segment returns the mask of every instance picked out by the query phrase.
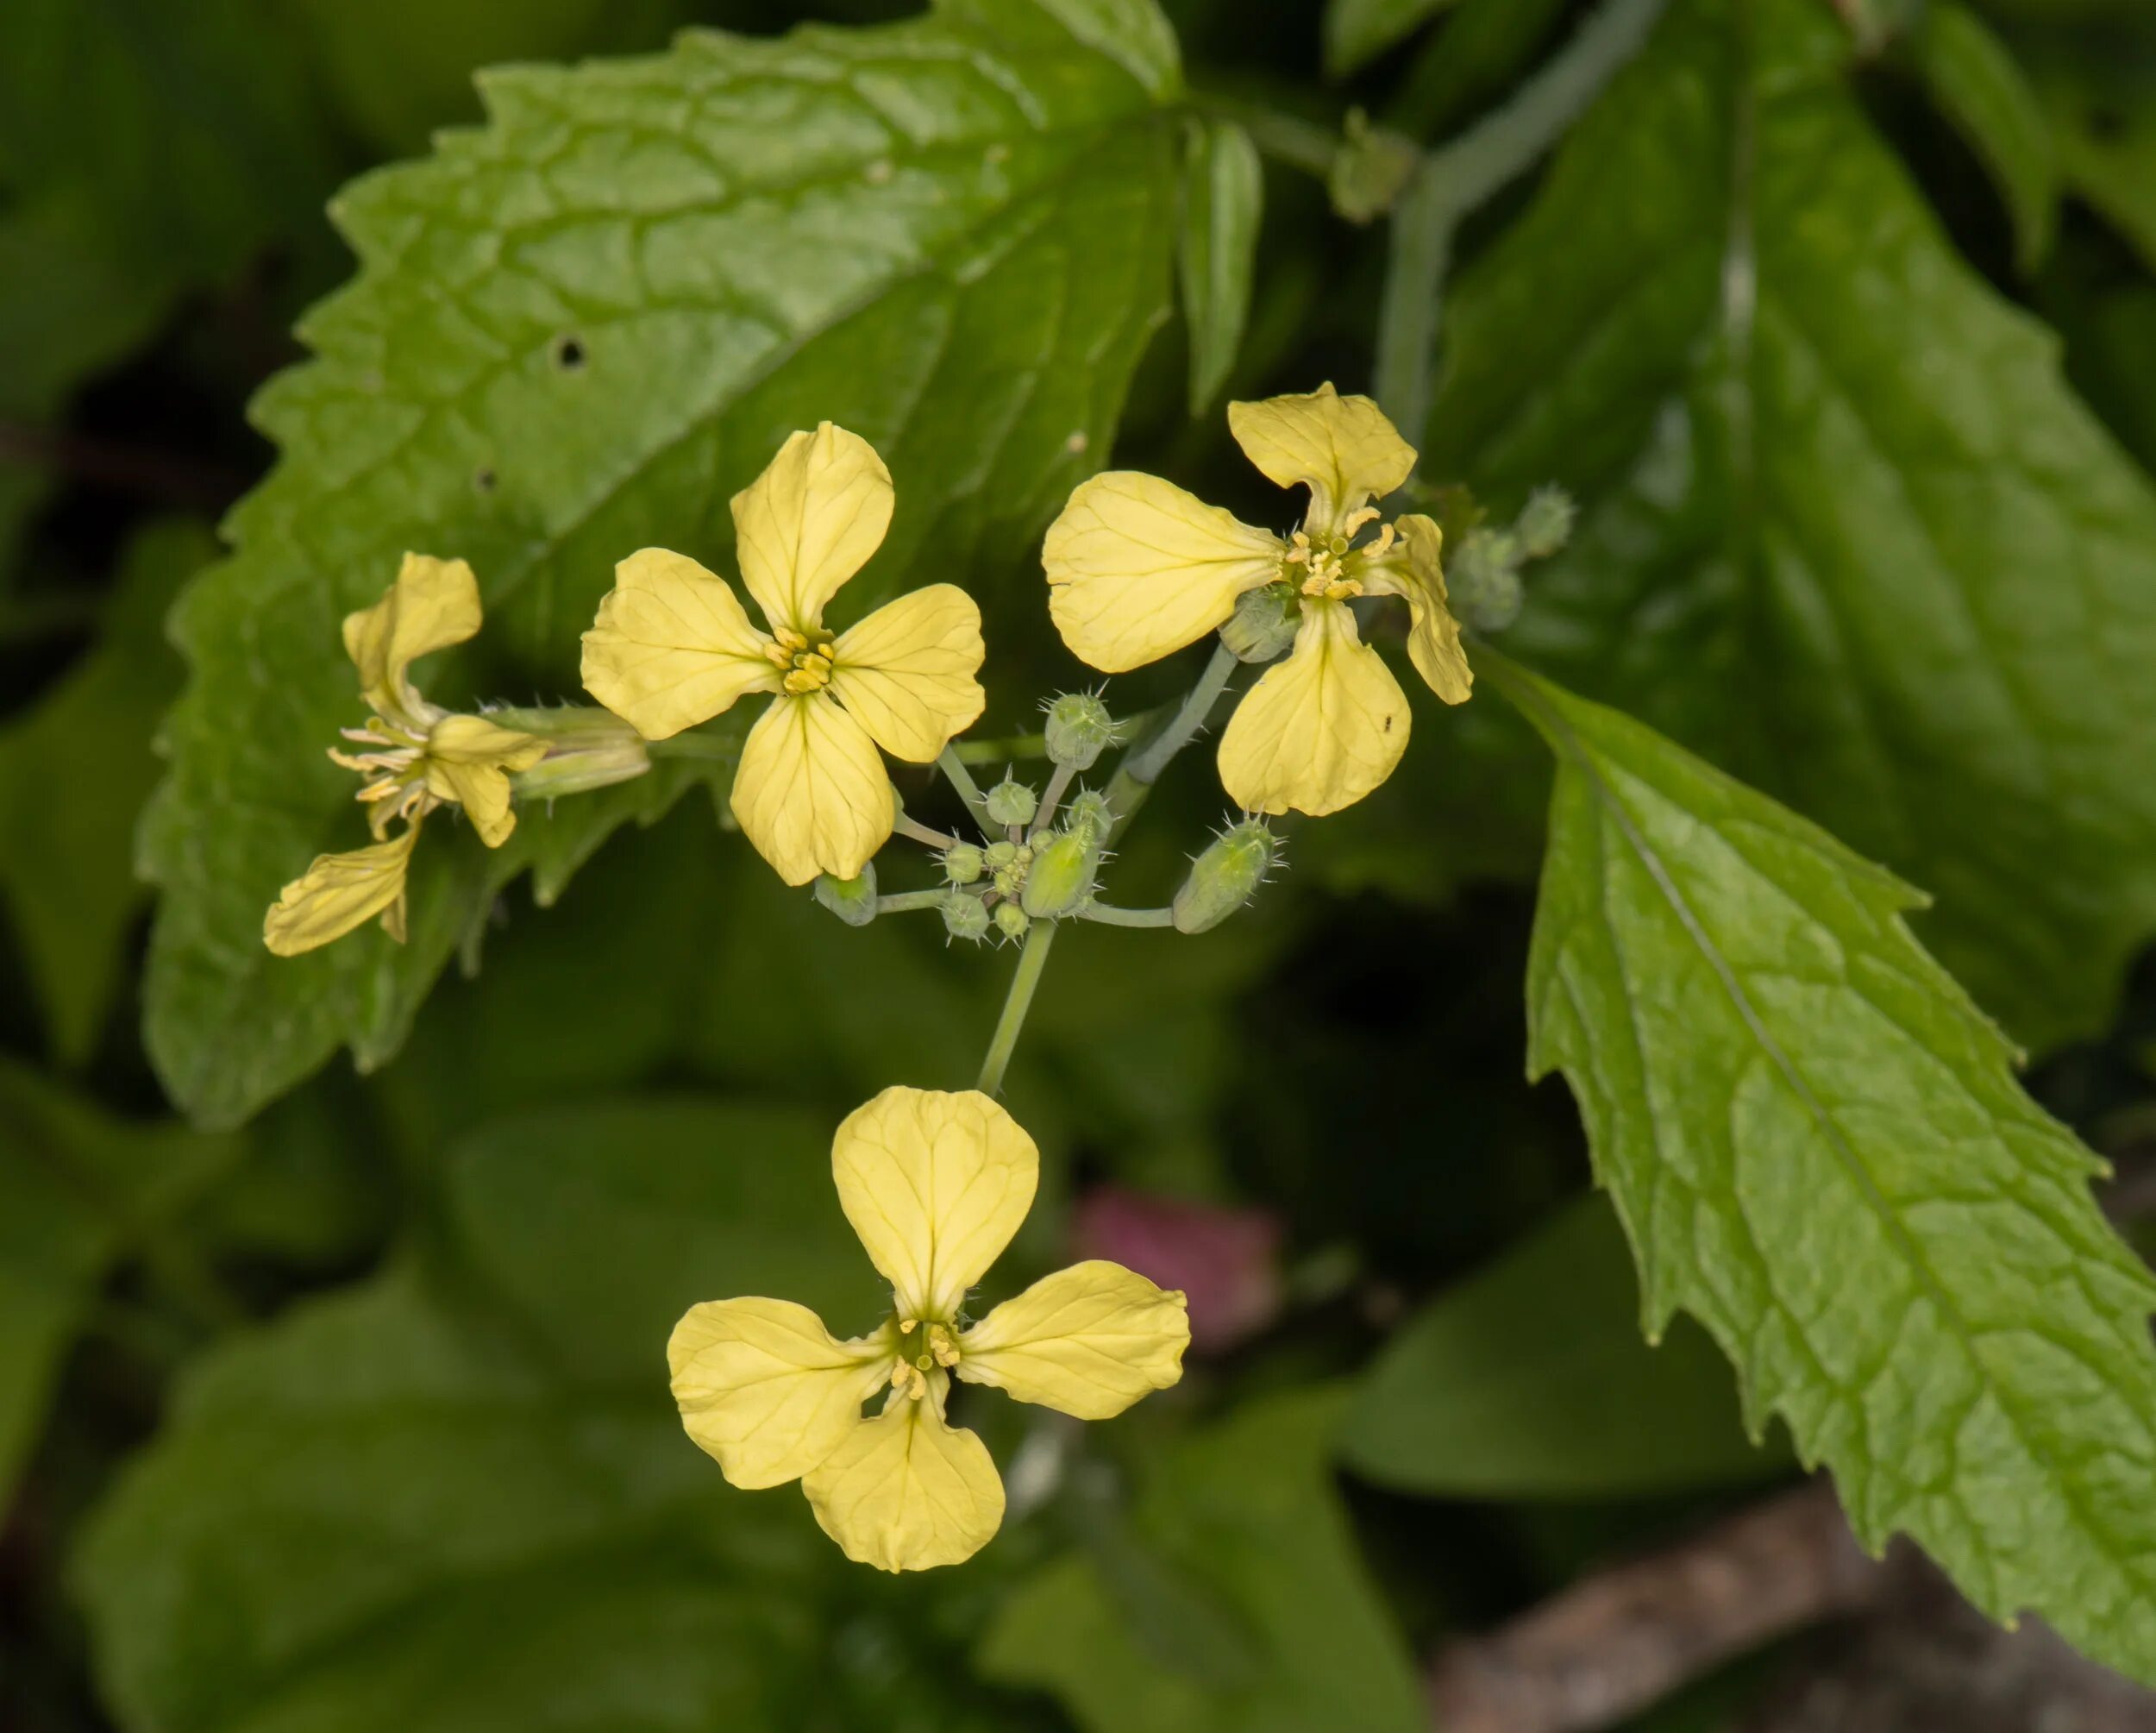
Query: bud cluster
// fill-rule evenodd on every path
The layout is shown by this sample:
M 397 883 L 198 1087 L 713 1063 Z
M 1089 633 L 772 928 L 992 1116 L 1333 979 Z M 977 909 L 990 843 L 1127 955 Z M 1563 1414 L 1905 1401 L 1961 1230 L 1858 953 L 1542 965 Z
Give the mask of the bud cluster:
M 1510 528 L 1494 528 L 1478 524 L 1466 531 L 1447 563 L 1449 603 L 1463 623 L 1487 633 L 1503 631 L 1516 620 L 1524 600 L 1522 568 L 1528 562 L 1550 557 L 1566 545 L 1576 517 L 1573 500 L 1562 488 L 1546 485 L 1533 491 Z

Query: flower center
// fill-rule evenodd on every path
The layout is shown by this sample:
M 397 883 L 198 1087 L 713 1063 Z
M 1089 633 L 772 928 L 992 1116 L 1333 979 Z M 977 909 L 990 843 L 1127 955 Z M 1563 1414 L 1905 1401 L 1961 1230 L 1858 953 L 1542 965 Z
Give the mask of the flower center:
M 363 782 L 356 799 L 371 806 L 389 801 L 378 824 L 392 816 L 411 821 L 438 803 L 425 786 L 424 744 L 377 717 L 363 727 L 340 730 L 344 739 L 373 750 L 354 753 L 330 748 L 329 754 L 333 762 L 361 775 Z
M 899 1339 L 898 1360 L 892 1377 L 892 1386 L 903 1396 L 918 1400 L 926 1394 L 930 1372 L 955 1366 L 962 1358 L 957 1333 L 951 1325 L 940 1322 L 903 1319 L 898 1322 Z
M 818 690 L 829 684 L 832 671 L 831 649 L 833 636 L 818 629 L 809 635 L 782 626 L 774 632 L 774 642 L 767 649 L 766 655 L 783 672 L 782 687 L 788 694 L 801 695 Z
M 1362 581 L 1348 575 L 1349 537 L 1338 533 L 1313 540 L 1307 531 L 1297 531 L 1292 537 L 1292 545 L 1284 556 L 1284 566 L 1294 568 L 1282 574 L 1307 598 L 1342 600 L 1363 594 Z

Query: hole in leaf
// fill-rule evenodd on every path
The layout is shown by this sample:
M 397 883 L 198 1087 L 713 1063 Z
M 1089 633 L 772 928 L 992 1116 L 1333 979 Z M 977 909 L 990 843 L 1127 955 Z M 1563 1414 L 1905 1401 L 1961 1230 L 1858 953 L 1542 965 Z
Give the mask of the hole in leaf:
M 580 338 L 573 334 L 565 334 L 555 340 L 553 355 L 555 366 L 562 371 L 578 371 L 586 364 L 586 352 Z
M 481 466 L 475 473 L 473 479 L 475 488 L 482 493 L 490 493 L 495 490 L 498 480 L 496 473 L 491 467 Z

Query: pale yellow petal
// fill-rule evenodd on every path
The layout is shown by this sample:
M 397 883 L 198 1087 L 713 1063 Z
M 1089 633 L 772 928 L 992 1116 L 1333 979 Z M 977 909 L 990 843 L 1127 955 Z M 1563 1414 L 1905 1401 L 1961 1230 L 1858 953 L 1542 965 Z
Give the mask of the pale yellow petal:
M 1038 1178 L 1038 1152 L 1033 1141 L 1001 1106 L 981 1091 L 940 1092 L 893 1085 L 847 1117 L 833 1140 L 833 1171 L 843 1208 L 878 1269 L 891 1282 L 900 1316 L 949 1321 L 1014 1234 L 1031 1205 Z
M 730 807 L 750 842 L 789 885 L 807 884 L 820 873 L 852 880 L 888 838 L 896 823 L 896 798 L 874 744 L 862 724 L 819 692 L 775 699 L 747 737 L 733 786 Z
M 520 732 L 504 728 L 477 716 L 454 714 L 442 718 L 429 732 L 424 759 L 428 789 L 439 799 L 461 804 L 487 848 L 500 847 L 516 828 L 508 772 L 529 769 L 546 755 L 546 742 Z
M 672 1389 L 689 1437 L 717 1460 L 731 1485 L 746 1489 L 767 1488 L 799 1478 L 824 1463 L 861 1422 L 862 1404 L 888 1380 L 894 1356 L 879 1337 L 841 1342 L 807 1307 L 781 1300 L 750 1297 L 698 1304 L 681 1317 L 667 1343 Z
M 1396 553 L 1369 572 L 1369 587 L 1372 593 L 1397 594 L 1407 601 L 1412 617 L 1408 645 L 1411 660 L 1431 689 L 1447 704 L 1462 704 L 1471 695 L 1472 675 L 1461 640 L 1461 626 L 1450 612 L 1441 561 L 1442 533 L 1437 523 L 1418 513 L 1399 518 L 1395 525 L 1399 536 Z
M 986 1447 L 973 1431 L 950 1426 L 942 1413 L 947 1381 L 940 1372 L 931 1378 L 929 1395 L 914 1400 L 895 1396 L 881 1416 L 861 1423 L 824 1463 L 805 1478 L 804 1487 L 819 1525 L 854 1560 L 893 1573 L 956 1564 L 972 1556 L 993 1536 L 1002 1520 L 1006 1501 L 1001 1481 Z
M 867 729 L 884 751 L 912 763 L 932 763 L 948 742 L 979 719 L 986 700 L 977 676 L 984 657 L 980 612 L 972 597 L 953 585 L 937 584 L 911 593 L 875 611 L 836 639 L 830 690 Z
M 1018 1401 L 1044 1404 L 1087 1421 L 1109 1419 L 1152 1391 L 1176 1384 L 1190 1335 L 1185 1297 L 1114 1262 L 1090 1259 L 1052 1274 L 999 1306 L 961 1337 L 957 1377 L 1004 1390 Z
M 1342 809 L 1369 794 L 1391 775 L 1407 745 L 1411 719 L 1404 694 L 1377 652 L 1359 640 L 1353 614 L 1343 602 L 1309 602 L 1294 650 L 1285 660 L 1271 667 L 1238 705 L 1222 738 L 1218 757 L 1221 781 L 1230 797 L 1248 811 L 1277 814 L 1294 809 L 1318 817 Z
M 889 472 L 873 447 L 856 435 L 824 421 L 812 432 L 793 432 L 762 474 L 731 501 L 743 580 L 772 625 L 805 633 L 818 625 L 829 600 L 873 555 L 886 536 L 893 512 L 893 489 Z
M 379 914 L 393 938 L 403 941 L 403 901 L 410 859 L 419 826 L 412 823 L 395 838 L 360 850 L 317 857 L 301 877 L 285 885 L 265 920 L 264 938 L 267 948 L 279 956 L 296 956 L 334 941 Z
M 1120 672 L 1158 660 L 1223 625 L 1232 612 L 1238 595 L 1276 578 L 1286 544 L 1269 532 L 1251 527 L 1166 481 L 1138 472 L 1106 472 L 1080 484 L 1047 533 L 1043 553 L 1052 617 L 1067 645 L 1080 659 L 1106 672 Z
M 482 615 L 476 578 L 468 562 L 407 552 L 395 582 L 373 607 L 347 615 L 342 626 L 344 646 L 358 670 L 363 694 L 375 713 L 414 732 L 423 732 L 432 713 L 412 689 L 407 673 L 410 664 L 423 655 L 470 639 L 479 629 Z
M 720 714 L 747 693 L 780 691 L 781 671 L 767 656 L 772 641 L 755 628 L 730 587 L 697 562 L 664 549 L 642 549 L 617 564 L 615 586 L 602 601 L 593 626 L 583 635 L 582 677 L 586 689 L 610 710 L 630 722 L 647 738 L 661 739 Z
M 1257 402 L 1231 402 L 1228 411 L 1232 433 L 1248 457 L 1264 474 L 1283 487 L 1307 484 L 1312 496 L 1308 521 L 1313 529 L 1337 530 L 1347 515 L 1399 487 L 1413 469 L 1415 453 L 1375 402 L 1362 395 L 1340 396 L 1329 382 L 1313 393 L 1283 396 Z

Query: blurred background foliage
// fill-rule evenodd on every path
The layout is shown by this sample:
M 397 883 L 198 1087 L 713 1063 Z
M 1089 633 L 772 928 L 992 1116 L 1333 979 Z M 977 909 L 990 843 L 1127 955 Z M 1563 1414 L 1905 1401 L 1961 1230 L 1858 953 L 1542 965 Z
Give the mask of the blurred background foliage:
M 695 793 L 542 887 L 472 882 L 476 920 L 437 937 L 461 960 L 371 1068 L 266 1053 L 290 1024 L 263 1004 L 247 1052 L 216 1047 L 177 1112 L 142 1040 L 147 902 L 133 841 L 183 670 L 165 616 L 273 454 L 246 418 L 255 390 L 303 355 L 291 330 L 353 267 L 324 209 L 352 178 L 481 118 L 475 68 L 655 51 L 687 23 L 758 33 L 899 16 L 903 5 L 761 0 L 13 0 L 0 18 L 0 1724 L 33 1733 L 719 1728 L 1402 1729 L 1426 1724 L 1419 1659 L 1796 1478 L 1784 1440 L 1746 1441 L 1725 1362 L 1686 1320 L 1652 1351 L 1639 1340 L 1637 1286 L 1561 1087 L 1526 1088 L 1520 1001 L 1548 763 L 1495 703 L 1418 719 L 1418 749 L 1377 799 L 1290 837 L 1290 872 L 1248 916 L 1197 940 L 1082 927 L 1062 941 L 1008 1087 L 1050 1169 L 1019 1260 L 1040 1267 L 1081 1244 L 1191 1286 L 1202 1338 L 1183 1387 L 1084 1435 L 1006 1403 L 981 1417 L 1012 1485 L 1013 1521 L 967 1568 L 894 1582 L 844 1566 L 789 1494 L 735 1495 L 681 1436 L 663 1387 L 659 1347 L 686 1303 L 767 1290 L 864 1321 L 874 1310 L 825 1180 L 829 1126 L 884 1083 L 969 1081 L 1008 967 L 899 919 L 852 932 L 777 883 Z M 1531 177 L 1474 216 L 1434 449 L 1499 503 L 1551 476 L 1580 492 L 1586 528 L 1521 630 L 1534 656 L 1647 712 L 1885 853 L 1896 829 L 1757 739 L 1762 673 L 1718 624 L 1713 548 L 1750 531 L 1714 487 L 1634 462 L 1703 351 L 1686 305 L 1714 292 L 1718 166 L 1643 161 L 1537 228 Z M 1944 225 L 1942 318 L 1987 292 L 2015 303 L 2103 429 L 2111 496 L 2156 468 L 2156 21 L 2140 0 L 1847 1 L 1845 79 Z M 2145 807 L 2156 735 L 2104 740 L 2057 825 L 1927 826 L 1905 867 L 1949 896 L 1926 929 L 2037 1054 L 2036 1093 L 2122 1166 L 2121 1210 L 2156 1148 L 2156 974 L 2117 975 L 2147 930 L 2149 863 L 2109 851 L 2105 784 Z M 1504 99 L 1586 11 L 1569 0 L 1169 0 L 1194 83 L 1331 126 L 1354 104 L 1409 137 L 1441 141 Z M 1309 179 L 1269 163 L 1259 263 L 1228 394 L 1367 385 L 1385 231 L 1342 223 Z M 1188 406 L 1188 334 L 1135 331 L 1128 400 L 1088 409 L 1118 454 L 1263 521 L 1271 509 L 1208 410 Z M 999 535 L 955 519 L 918 527 L 906 561 L 959 542 L 988 604 L 998 729 L 1073 670 L 1048 632 L 1027 543 L 1054 504 L 1044 487 L 1013 504 Z M 2021 361 L 1888 330 L 1852 386 L 1895 430 L 1925 404 L 1970 422 L 2081 415 Z M 1536 377 L 1537 338 L 1695 225 L 1705 279 L 1663 286 L 1645 335 L 1596 376 Z M 1120 869 L 1119 901 L 1169 890 L 1219 800 L 1203 764 L 1181 763 Z M 1639 1729 L 1754 1727 L 1783 1680 L 1828 1664 L 1800 1642 L 1709 1679 Z M 1812 248 L 1802 306 L 1864 323 L 1865 254 L 1836 254 L 1795 186 L 1787 247 Z M 343 685 L 244 719 L 296 776 L 314 775 L 315 718 L 352 708 Z M 1979 728 L 1949 655 L 1915 650 L 1896 701 Z M 1783 478 L 1807 511 L 1894 567 L 1900 531 L 1839 514 L 1826 467 Z M 530 682 L 562 662 L 564 639 L 481 674 Z M 324 619 L 387 582 L 380 565 L 345 572 Z M 1597 610 L 1626 615 L 1623 666 L 1600 669 Z M 1793 385 L 1783 450 L 1827 415 Z M 259 913 L 297 857 L 230 888 Z M 1988 797 L 1982 777 L 1944 788 L 1959 823 Z M 2090 484 L 2066 477 L 2036 507 L 2077 512 Z

